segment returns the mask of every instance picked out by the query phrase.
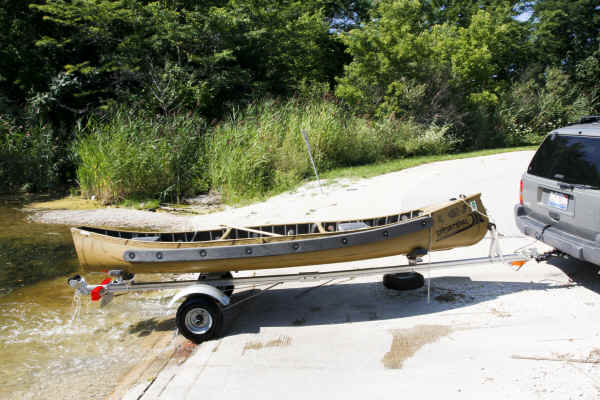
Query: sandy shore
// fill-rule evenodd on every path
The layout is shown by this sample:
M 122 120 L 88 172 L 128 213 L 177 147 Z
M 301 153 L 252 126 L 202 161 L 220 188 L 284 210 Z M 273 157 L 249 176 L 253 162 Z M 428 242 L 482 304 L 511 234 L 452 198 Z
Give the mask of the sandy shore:
M 190 226 L 190 217 L 164 212 L 153 212 L 122 208 L 104 208 L 106 209 L 86 210 L 55 210 L 33 211 L 29 218 L 32 222 L 78 226 L 80 225 L 143 228 L 154 230 L 184 230 Z

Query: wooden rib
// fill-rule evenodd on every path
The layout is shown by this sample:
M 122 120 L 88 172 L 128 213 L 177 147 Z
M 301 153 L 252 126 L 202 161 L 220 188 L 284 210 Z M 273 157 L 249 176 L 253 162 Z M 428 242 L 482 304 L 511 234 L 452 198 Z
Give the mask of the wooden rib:
M 268 236 L 283 236 L 281 235 L 269 232 L 253 229 L 249 228 L 241 227 L 230 225 L 220 225 L 229 229 L 235 229 L 249 232 L 254 233 L 262 234 Z

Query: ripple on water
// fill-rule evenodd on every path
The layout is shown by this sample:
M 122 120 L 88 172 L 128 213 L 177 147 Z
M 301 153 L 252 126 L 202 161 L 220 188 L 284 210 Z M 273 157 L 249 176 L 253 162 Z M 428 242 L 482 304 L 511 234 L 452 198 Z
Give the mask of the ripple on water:
M 66 277 L 74 273 L 78 265 L 69 232 L 68 227 L 29 223 L 25 221 L 26 213 L 0 205 L 0 225 L 4 228 L 0 233 L 0 260 L 6 260 L 0 267 L 0 399 L 82 399 L 104 398 L 110 394 L 121 375 L 152 352 L 141 351 L 143 338 L 137 328 L 145 321 L 162 318 L 175 312 L 164 307 L 169 298 L 165 292 L 143 293 L 115 297 L 110 306 L 101 309 L 98 303 L 91 303 L 88 296 L 74 299 L 73 290 L 66 284 Z M 104 279 L 90 274 L 87 278 L 93 283 Z
M 0 308 L 0 354 L 2 361 L 0 372 L 0 398 L 38 398 L 43 393 L 45 398 L 81 398 L 81 392 L 101 398 L 108 395 L 120 376 L 150 353 L 137 351 L 143 336 L 135 328 L 143 321 L 162 318 L 173 313 L 165 308 L 165 294 L 159 292 L 117 297 L 109 307 L 100 309 L 98 303 L 91 303 L 87 297 L 81 299 L 79 306 L 66 296 L 60 296 L 65 300 L 60 307 L 47 305 L 40 296 L 27 302 L 7 301 Z M 99 370 L 102 376 L 102 385 L 97 384 Z M 77 382 L 77 389 L 71 382 Z

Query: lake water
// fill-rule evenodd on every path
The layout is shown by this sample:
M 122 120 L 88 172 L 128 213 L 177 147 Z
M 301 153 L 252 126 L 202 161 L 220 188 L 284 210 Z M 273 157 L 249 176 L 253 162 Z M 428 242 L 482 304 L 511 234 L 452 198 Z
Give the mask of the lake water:
M 76 299 L 65 279 L 78 272 L 78 265 L 68 227 L 64 226 L 29 223 L 26 219 L 27 213 L 20 211 L 19 201 L 0 200 L 0 316 L 0 399 L 82 399 L 103 399 L 112 392 L 120 376 L 149 354 L 141 350 L 144 339 L 165 316 L 172 314 L 165 306 L 169 299 L 159 292 L 119 296 L 107 307 L 100 309 L 98 302 L 92 303 L 87 297 L 80 299 L 81 308 L 78 317 L 74 316 Z M 104 276 L 85 275 L 89 282 L 100 282 Z

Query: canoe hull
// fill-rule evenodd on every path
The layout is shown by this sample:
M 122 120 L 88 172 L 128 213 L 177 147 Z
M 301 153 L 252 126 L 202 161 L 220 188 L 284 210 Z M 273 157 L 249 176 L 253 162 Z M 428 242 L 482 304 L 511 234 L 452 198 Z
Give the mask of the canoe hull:
M 204 242 L 146 242 L 103 235 L 80 228 L 72 228 L 72 235 L 80 263 L 86 272 L 97 272 L 112 269 L 123 269 L 133 273 L 206 273 L 291 267 L 336 263 L 407 254 L 416 249 L 443 250 L 475 244 L 483 238 L 488 228 L 488 220 L 479 194 L 438 205 L 423 208 L 421 216 L 408 221 L 371 228 L 344 232 L 325 232 L 290 236 L 266 237 Z

